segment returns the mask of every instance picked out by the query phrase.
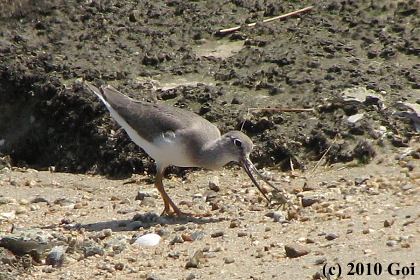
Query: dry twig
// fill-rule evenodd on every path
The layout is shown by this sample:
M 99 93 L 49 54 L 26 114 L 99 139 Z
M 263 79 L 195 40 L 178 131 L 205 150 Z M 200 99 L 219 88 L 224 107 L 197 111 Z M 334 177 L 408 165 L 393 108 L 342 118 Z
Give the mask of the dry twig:
M 340 136 L 341 135 L 337 134 L 334 139 L 332 143 L 323 154 L 315 166 L 312 170 L 311 174 L 313 174 L 320 164 L 321 162 L 328 153 L 329 151 L 336 142 L 339 136 L 340 138 Z
M 310 10 L 314 7 L 312 6 L 311 6 L 292 12 L 282 15 L 267 19 L 262 21 L 264 23 L 270 22 L 273 21 L 285 19 L 285 18 L 293 16 Z M 241 26 L 237 26 L 231 28 L 219 30 L 219 33 L 222 34 L 233 32 L 241 29 Z M 256 25 L 258 23 L 251 23 L 246 26 L 251 27 L 252 27 Z

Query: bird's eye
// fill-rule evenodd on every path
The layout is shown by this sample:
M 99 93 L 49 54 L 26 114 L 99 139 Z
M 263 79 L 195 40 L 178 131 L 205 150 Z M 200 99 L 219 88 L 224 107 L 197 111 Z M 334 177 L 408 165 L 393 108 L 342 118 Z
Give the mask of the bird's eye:
M 233 141 L 236 147 L 241 148 L 242 146 L 242 142 L 240 140 L 236 139 L 233 140 Z

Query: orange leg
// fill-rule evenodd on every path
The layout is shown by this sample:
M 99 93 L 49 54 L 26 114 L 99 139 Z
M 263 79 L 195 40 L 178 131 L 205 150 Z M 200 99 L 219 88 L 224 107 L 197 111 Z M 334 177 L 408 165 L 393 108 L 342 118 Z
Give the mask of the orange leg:
M 175 214 L 180 217 L 182 216 L 189 215 L 184 213 L 175 205 L 175 204 L 170 198 L 166 192 L 163 185 L 162 181 L 163 179 L 163 175 L 165 168 L 159 168 L 158 166 L 157 174 L 155 180 L 155 185 L 156 187 L 160 193 L 164 201 L 164 210 L 161 215 L 168 214 L 168 215 L 172 215 L 174 213 L 170 211 L 170 207 L 174 210 Z

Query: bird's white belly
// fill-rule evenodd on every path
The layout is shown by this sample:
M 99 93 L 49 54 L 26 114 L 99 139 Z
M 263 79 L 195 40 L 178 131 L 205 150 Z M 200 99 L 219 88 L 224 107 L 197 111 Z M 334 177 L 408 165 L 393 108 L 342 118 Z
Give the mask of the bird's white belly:
M 195 166 L 188 156 L 188 151 L 182 141 L 174 136 L 172 137 L 166 137 L 168 133 L 165 133 L 163 137 L 157 139 L 152 143 L 148 142 L 146 146 L 141 146 L 146 152 L 149 156 L 153 158 L 157 162 L 165 166 L 172 165 L 182 167 L 191 167 Z

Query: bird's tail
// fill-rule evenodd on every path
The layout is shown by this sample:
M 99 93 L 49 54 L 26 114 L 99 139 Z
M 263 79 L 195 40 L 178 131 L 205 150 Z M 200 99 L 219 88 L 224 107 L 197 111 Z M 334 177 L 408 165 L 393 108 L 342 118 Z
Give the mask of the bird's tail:
M 103 94 L 102 90 L 92 84 L 92 83 L 85 81 L 85 83 L 98 97 L 107 107 L 110 106 L 108 102 Z

